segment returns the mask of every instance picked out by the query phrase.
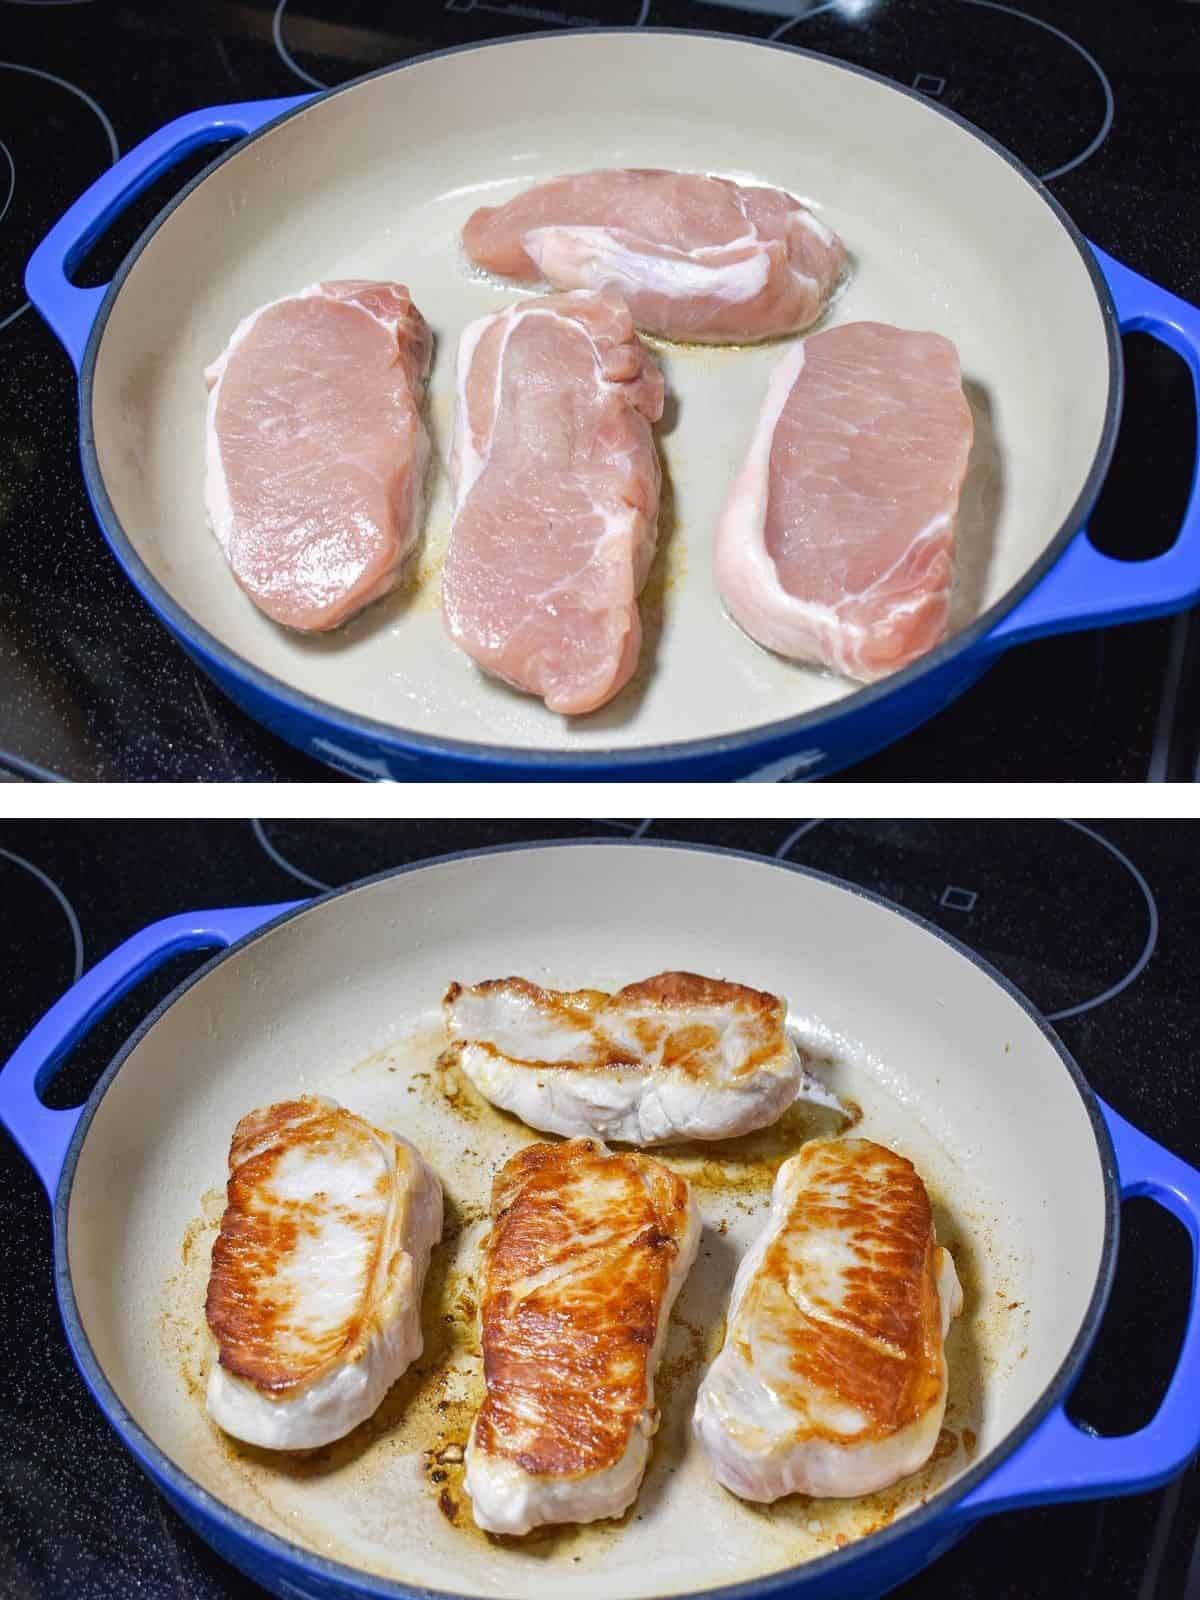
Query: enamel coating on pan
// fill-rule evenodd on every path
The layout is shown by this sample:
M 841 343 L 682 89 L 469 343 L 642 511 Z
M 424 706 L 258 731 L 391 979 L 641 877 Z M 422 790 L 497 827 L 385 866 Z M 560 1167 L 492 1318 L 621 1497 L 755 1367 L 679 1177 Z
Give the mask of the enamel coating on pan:
M 252 714 L 316 755 L 359 776 L 516 777 L 820 775 L 889 741 L 946 705 L 1011 641 L 1179 607 L 1199 588 L 1200 504 L 1189 511 L 1190 537 L 1152 563 L 1112 563 L 1074 535 L 1099 489 L 1115 436 L 1121 384 L 1118 314 L 1095 256 L 1050 195 L 1008 153 L 928 99 L 871 74 L 794 49 L 708 35 L 603 30 L 503 41 L 409 61 L 298 106 L 292 101 L 209 112 L 208 138 L 244 126 L 261 130 L 190 185 L 148 230 L 107 292 L 70 290 L 61 267 L 145 181 L 202 138 L 202 113 L 163 130 L 78 202 L 30 263 L 29 291 L 82 363 L 81 435 L 88 490 L 119 561 L 183 644 Z M 782 184 L 814 199 L 855 253 L 852 277 L 829 320 L 876 318 L 948 333 L 960 346 L 978 437 L 964 497 L 953 638 L 905 671 L 867 689 L 762 652 L 724 616 L 709 573 L 712 526 L 780 348 L 720 350 L 657 346 L 679 401 L 678 422 L 660 431 L 669 489 L 657 562 L 642 605 L 648 639 L 635 680 L 604 710 L 571 722 L 479 675 L 441 633 L 436 590 L 450 512 L 445 473 L 435 476 L 425 547 L 408 584 L 329 641 L 296 640 L 256 615 L 230 583 L 205 533 L 198 489 L 202 430 L 193 378 L 246 310 L 317 275 L 400 276 L 439 333 L 432 431 L 443 460 L 448 449 L 454 346 L 463 325 L 510 302 L 514 293 L 448 264 L 469 211 L 566 168 L 603 161 L 713 167 Z M 1107 260 L 1123 321 L 1157 332 L 1199 369 L 1191 308 Z
M 294 1595 L 560 1594 L 564 1572 L 579 1596 L 689 1594 L 845 1596 L 876 1595 L 927 1563 L 989 1509 L 1151 1486 L 1176 1471 L 1200 1441 L 1189 1389 L 1200 1377 L 1200 1307 L 1196 1296 L 1176 1378 L 1157 1418 L 1128 1440 L 1091 1440 L 1066 1421 L 1060 1406 L 1097 1330 L 1114 1269 L 1118 1191 L 1150 1193 L 1200 1235 L 1200 1177 L 1097 1103 L 1058 1040 L 1006 981 L 941 932 L 861 891 L 786 864 L 691 847 L 618 844 L 527 847 L 463 856 L 401 870 L 278 917 L 276 907 L 168 919 L 104 958 L 37 1027 L 0 1077 L 0 1112 L 55 1195 L 56 1279 L 69 1339 L 86 1381 L 128 1447 L 181 1512 L 219 1551 L 279 1594 Z M 405 1026 L 433 1014 L 447 963 L 470 981 L 515 962 L 547 980 L 607 983 L 662 964 L 667 946 L 677 958 L 792 992 L 795 1022 L 827 1056 L 834 1086 L 859 1092 L 865 1133 L 890 1138 L 917 1159 L 960 1249 L 974 1338 L 950 1353 L 960 1384 L 979 1356 L 976 1456 L 951 1451 L 925 1505 L 873 1517 L 879 1531 L 824 1554 L 836 1541 L 819 1502 L 786 1528 L 720 1493 L 684 1459 L 666 1481 L 698 1353 L 668 1349 L 663 1426 L 639 1507 L 645 1518 L 533 1554 L 486 1543 L 436 1510 L 436 1481 L 372 1479 L 370 1437 L 311 1469 L 305 1514 L 293 1509 L 262 1456 L 230 1462 L 165 1349 L 179 1344 L 181 1244 L 202 1284 L 196 1230 L 184 1227 L 199 1190 L 219 1177 L 234 1114 L 287 1088 L 339 1088 L 343 1098 L 418 1132 L 459 1211 L 449 1248 L 470 1261 L 480 1227 L 469 1208 L 471 1183 L 482 1197 L 502 1151 L 534 1136 L 453 1093 L 446 1102 L 420 1085 L 437 1041 L 404 1044 Z M 132 1037 L 80 1112 L 49 1112 L 35 1092 L 70 1042 L 135 980 L 179 947 L 241 941 L 173 993 Z M 710 1229 L 681 1304 L 681 1328 L 714 1320 L 710 1297 L 755 1229 L 754 1168 L 769 1188 L 769 1142 L 735 1177 L 698 1159 L 689 1169 Z M 386 1419 L 389 1443 L 402 1441 L 420 1398 L 406 1390 Z M 383 1544 L 357 1524 L 360 1490 L 385 1508 Z M 735 1538 L 676 1548 L 697 1516 Z M 1019 1286 L 1023 1309 L 989 1321 L 990 1294 Z M 651 926 L 630 930 L 628 903 L 640 893 L 660 909 Z M 431 1314 L 462 1299 L 443 1267 Z M 872 951 L 871 980 L 861 979 L 863 949 Z

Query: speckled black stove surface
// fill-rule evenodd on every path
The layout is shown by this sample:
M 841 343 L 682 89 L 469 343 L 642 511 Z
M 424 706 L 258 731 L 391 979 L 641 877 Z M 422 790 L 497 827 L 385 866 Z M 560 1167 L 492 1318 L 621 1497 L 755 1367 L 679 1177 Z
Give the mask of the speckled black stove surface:
M 483 823 L 0 824 L 1 1060 L 79 971 L 153 919 L 191 908 L 285 900 L 395 865 L 448 851 L 538 837 L 637 836 L 717 843 L 806 864 L 867 886 L 928 917 L 990 958 L 1050 1017 L 1094 1086 L 1148 1133 L 1191 1162 L 1200 1161 L 1200 994 L 1195 977 L 1200 935 L 1196 827 L 1160 824 L 748 823 L 595 822 Z M 243 1600 L 261 1594 L 211 1554 L 158 1498 L 101 1419 L 71 1363 L 52 1296 L 48 1204 L 30 1170 L 0 1131 L 0 1600 Z M 930 1571 L 895 1593 L 908 1600 L 1196 1600 L 1200 1593 L 1200 1471 L 1192 1470 L 1162 1491 L 1125 1500 L 1016 1514 L 987 1521 Z M 1143 1201 L 1124 1208 L 1121 1267 L 1105 1326 L 1072 1406 L 1103 1433 L 1138 1427 L 1150 1415 L 1177 1350 L 1187 1269 L 1182 1230 Z M 77 1104 L 144 1012 L 204 958 L 189 955 L 129 997 L 70 1059 L 48 1095 L 58 1105 Z
M 803 44 L 880 71 L 938 98 L 1008 144 L 1043 176 L 1085 232 L 1115 255 L 1183 296 L 1200 301 L 1200 127 L 1194 111 L 1200 72 L 1200 5 L 1180 0 L 866 0 L 444 0 L 135 0 L 0 0 L 0 751 L 9 768 L 79 779 L 331 779 L 335 776 L 253 725 L 188 661 L 119 572 L 92 518 L 77 463 L 74 383 L 65 354 L 26 302 L 20 280 L 30 249 L 73 198 L 122 152 L 172 117 L 206 104 L 281 95 L 330 84 L 433 48 L 536 29 L 601 24 L 697 27 Z M 1200 628 L 1159 621 L 1036 644 L 1008 653 L 984 680 L 933 723 L 845 774 L 850 779 L 1194 779 L 1200 728 Z M 1192 395 L 1180 362 L 1141 336 L 1129 346 L 1129 399 L 1116 472 L 1092 526 L 1106 551 L 1135 558 L 1165 547 L 1174 533 L 1191 459 Z M 83 265 L 80 282 L 104 282 L 145 224 L 202 158 L 152 189 Z

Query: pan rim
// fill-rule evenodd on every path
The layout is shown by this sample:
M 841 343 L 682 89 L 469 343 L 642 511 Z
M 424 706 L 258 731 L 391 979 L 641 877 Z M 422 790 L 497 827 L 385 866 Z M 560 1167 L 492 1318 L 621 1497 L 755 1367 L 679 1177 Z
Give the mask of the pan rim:
M 679 841 L 598 838 L 538 840 L 449 852 L 376 873 L 317 896 L 277 916 L 219 952 L 167 995 L 139 1024 L 105 1070 L 84 1105 L 67 1150 L 53 1205 L 54 1280 L 57 1299 L 71 1354 L 94 1400 L 122 1443 L 154 1481 L 166 1486 L 208 1525 L 273 1561 L 358 1590 L 372 1600 L 477 1600 L 450 1590 L 419 1589 L 316 1554 L 275 1534 L 234 1509 L 180 1468 L 129 1414 L 94 1354 L 75 1301 L 67 1249 L 68 1211 L 79 1157 L 94 1115 L 117 1073 L 166 1011 L 201 979 L 275 929 L 358 891 L 429 868 L 517 853 L 572 848 L 633 849 L 696 853 L 773 867 L 839 889 L 906 920 L 965 958 L 1001 988 L 1031 1020 L 1057 1055 L 1077 1091 L 1095 1139 L 1104 1190 L 1104 1236 L 1096 1280 L 1077 1332 L 1056 1372 L 1010 1433 L 966 1471 L 914 1511 L 843 1548 L 807 1562 L 738 1583 L 672 1595 L 664 1600 L 770 1600 L 798 1582 L 834 1576 L 922 1531 L 931 1531 L 1021 1446 L 1067 1394 L 1100 1328 L 1115 1274 L 1121 1200 L 1115 1153 L 1096 1095 L 1072 1054 L 1020 989 L 979 954 L 926 919 L 872 891 L 816 869 L 734 848 Z
M 712 30 L 647 27 L 550 30 L 449 47 L 384 67 L 314 95 L 223 151 L 175 195 L 141 234 L 109 284 L 88 338 L 80 374 L 80 451 L 86 487 L 106 538 L 129 580 L 165 624 L 203 662 L 267 699 L 285 704 L 314 722 L 351 732 L 369 745 L 408 759 L 436 758 L 488 768 L 506 764 L 553 776 L 601 770 L 610 775 L 646 764 L 679 766 L 775 744 L 870 709 L 890 695 L 927 680 L 952 661 L 966 654 L 1041 581 L 1085 522 L 1111 464 L 1123 400 L 1124 372 L 1120 330 L 1110 289 L 1083 234 L 1054 195 L 1023 162 L 983 130 L 919 92 L 868 69 L 780 41 L 760 41 Z M 93 412 L 95 366 L 110 314 L 129 274 L 156 233 L 201 183 L 263 136 L 323 102 L 386 75 L 461 53 L 556 39 L 600 36 L 696 38 L 784 52 L 871 80 L 955 124 L 1017 172 L 1066 233 L 1081 258 L 1095 292 L 1105 334 L 1109 379 L 1104 418 L 1097 450 L 1077 497 L 1042 553 L 1011 588 L 966 627 L 905 668 L 873 684 L 862 685 L 830 705 L 730 733 L 663 744 L 567 751 L 491 744 L 431 735 L 374 719 L 319 698 L 251 662 L 194 619 L 151 572 L 119 520 L 105 487 L 96 447 Z

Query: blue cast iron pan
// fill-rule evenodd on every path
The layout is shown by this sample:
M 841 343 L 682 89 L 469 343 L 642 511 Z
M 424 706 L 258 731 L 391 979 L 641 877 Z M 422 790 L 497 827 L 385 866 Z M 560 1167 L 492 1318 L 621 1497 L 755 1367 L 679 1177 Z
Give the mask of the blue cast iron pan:
M 187 651 L 244 710 L 304 751 L 358 777 L 402 779 L 768 779 L 829 774 L 906 734 L 961 694 L 1008 647 L 1046 635 L 1162 615 L 1188 607 L 1200 597 L 1200 497 L 1195 484 L 1174 546 L 1149 561 L 1123 562 L 1104 556 L 1089 543 L 1084 523 L 1104 480 L 1116 437 L 1122 398 L 1121 332 L 1146 331 L 1181 355 L 1200 389 L 1200 311 L 1089 245 L 1050 193 L 1006 150 L 947 110 L 873 74 L 790 47 L 681 32 L 679 40 L 733 43 L 771 59 L 821 60 L 830 71 L 879 83 L 900 100 L 920 100 L 930 114 L 966 131 L 1023 180 L 1054 217 L 1083 262 L 1099 312 L 1106 346 L 1107 392 L 1098 447 L 1077 497 L 1039 555 L 1008 590 L 971 623 L 911 667 L 820 708 L 788 716 L 785 696 L 771 719 L 715 737 L 690 737 L 684 728 L 675 742 L 571 748 L 523 748 L 494 741 L 491 726 L 477 742 L 427 728 L 418 732 L 335 704 L 247 659 L 189 613 L 152 571 L 114 509 L 98 459 L 92 398 L 96 364 L 115 303 L 150 242 L 212 175 L 229 162 L 247 162 L 268 132 L 352 91 L 351 84 L 320 94 L 205 109 L 174 120 L 123 157 L 72 206 L 31 257 L 26 280 L 29 297 L 59 336 L 79 371 L 81 456 L 87 489 L 104 535 L 129 578 Z M 69 280 L 74 266 L 106 227 L 142 190 L 199 147 L 239 140 L 179 193 L 146 230 L 108 288 L 77 289 Z M 358 82 L 394 75 L 398 91 L 416 66 L 485 51 L 534 48 L 549 36 L 535 35 L 440 53 L 391 67 Z M 569 37 L 582 50 L 623 30 L 573 31 Z M 631 51 L 670 32 L 643 28 L 627 34 Z
M 919 945 L 919 985 L 946 994 L 947 973 L 975 993 L 971 1024 L 994 1004 L 1013 1019 L 1004 1031 L 1041 1059 L 1047 1091 L 1055 1079 L 1068 1115 L 1084 1132 L 1075 1154 L 1099 1172 L 1092 1235 L 1099 1243 L 1078 1296 L 1083 1311 L 1076 1333 L 1062 1329 L 1064 1358 L 1012 1431 L 925 1503 L 890 1525 L 814 1561 L 745 1584 L 703 1586 L 707 1600 L 775 1600 L 786 1594 L 813 1600 L 878 1596 L 931 1562 L 984 1516 L 1025 1506 L 1138 1492 L 1162 1484 L 1182 1469 L 1200 1445 L 1200 1291 L 1194 1267 L 1200 1244 L 1200 1174 L 1140 1132 L 1092 1093 L 1078 1066 L 1024 996 L 977 956 L 930 924 L 860 889 L 794 866 L 729 851 L 607 842 L 524 846 L 459 854 L 381 875 L 313 901 L 173 916 L 142 931 L 104 958 L 55 1004 L 0 1071 L 0 1117 L 41 1177 L 53 1206 L 55 1278 L 67 1338 L 84 1380 L 120 1439 L 178 1512 L 223 1556 L 276 1594 L 310 1600 L 433 1600 L 452 1591 L 452 1582 L 419 1589 L 369 1576 L 279 1537 L 195 1481 L 129 1414 L 86 1329 L 73 1273 L 80 1270 L 79 1200 L 71 1212 L 82 1159 L 109 1186 L 135 1183 L 136 1156 L 115 1167 L 107 1151 L 122 1115 L 105 1104 L 126 1067 L 140 1085 L 170 1069 L 178 1048 L 153 1044 L 183 1001 L 218 1021 L 210 996 L 224 994 L 226 1012 L 246 1002 L 267 1010 L 263 1025 L 273 1029 L 271 972 L 301 971 L 318 950 L 331 995 L 343 995 L 353 927 L 391 930 L 397 961 L 420 958 L 404 932 L 427 904 L 468 918 L 483 897 L 541 877 L 545 892 L 606 882 L 626 897 L 632 884 L 692 884 L 716 898 L 742 890 L 783 917 L 825 907 L 827 928 L 844 920 L 846 950 L 860 938 L 892 951 Z M 1149 1197 L 1181 1220 L 1192 1242 L 1193 1264 L 1187 1325 L 1172 1379 L 1155 1418 L 1132 1435 L 1106 1439 L 1081 1430 L 1067 1416 L 1065 1404 L 1102 1323 L 1116 1263 L 1120 1201 L 1134 1195 Z M 117 1055 L 84 1106 L 65 1111 L 47 1109 L 39 1094 L 72 1045 L 130 988 L 178 951 L 212 946 L 222 952 L 163 1001 Z M 253 1092 L 229 1060 L 229 1042 L 202 1044 L 185 1074 L 234 1073 L 234 1098 Z M 1029 1339 L 1046 1336 L 1047 1307 L 1032 1306 Z M 187 1145 L 210 1136 L 185 1111 Z M 428 935 L 458 949 L 461 938 L 440 925 Z M 1044 1119 L 1052 1094 L 1019 1114 Z M 163 1134 L 153 1126 L 139 1133 L 153 1153 Z M 228 1129 L 211 1129 L 218 1164 Z M 1027 1183 L 1036 1190 L 1047 1182 L 1031 1168 Z M 806 960 L 792 952 L 798 984 Z M 864 975 L 861 992 L 867 1004 L 873 981 Z M 963 1071 L 986 1070 L 966 1059 Z M 134 1090 L 140 1105 L 154 1096 Z M 534 931 L 545 940 L 544 917 Z

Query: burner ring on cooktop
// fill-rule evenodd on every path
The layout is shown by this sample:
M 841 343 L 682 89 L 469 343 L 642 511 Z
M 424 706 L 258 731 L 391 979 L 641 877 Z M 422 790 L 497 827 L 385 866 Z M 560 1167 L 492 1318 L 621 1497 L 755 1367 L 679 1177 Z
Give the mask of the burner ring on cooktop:
M 332 883 L 317 878 L 298 866 L 284 855 L 269 838 L 261 819 L 251 818 L 250 824 L 256 840 L 263 851 L 273 863 L 290 876 L 305 885 L 321 892 L 325 892 L 335 887 Z M 596 825 L 625 830 L 633 841 L 641 840 L 653 825 L 654 818 L 644 818 L 636 822 L 616 819 L 589 819 Z
M 592 823 L 602 826 L 617 829 L 627 833 L 630 839 L 636 841 L 642 839 L 654 824 L 655 818 L 645 818 L 635 823 L 627 819 L 589 819 Z
M 10 151 L 4 141 L 0 138 L 0 149 L 5 159 L 7 165 L 9 176 L 8 190 L 3 204 L 0 208 L 0 221 L 1 223 L 11 204 L 16 186 L 16 168 Z
M 34 863 L 15 853 L 0 847 L 0 858 L 28 872 L 42 883 L 56 899 L 67 919 L 73 946 L 73 970 L 72 983 L 78 982 L 83 973 L 84 961 L 84 948 L 80 921 L 71 903 L 59 885 Z
M 39 240 L 86 184 L 99 174 L 93 169 L 81 185 L 68 178 L 71 187 L 60 194 L 51 187 L 36 193 L 34 202 L 42 211 L 24 216 L 24 237 L 19 239 L 16 260 L 23 263 Z M 20 145 L 11 128 L 27 107 L 19 98 L 8 97 L 2 102 L 3 130 L 17 147 L 17 155 L 7 140 L 0 140 L 5 159 L 0 168 L 0 193 L 3 193 L 3 172 L 6 167 L 9 175 L 8 195 L 0 211 L 0 222 L 11 230 L 23 213 L 30 191 L 22 189 L 23 204 L 14 210 L 11 204 L 17 191 Z M 102 126 L 108 149 L 110 166 L 119 158 L 120 148 L 113 124 L 100 104 L 85 90 L 54 73 L 21 63 L 0 60 L 0 72 L 13 72 L 63 88 L 89 109 Z M 12 292 L 9 309 L 0 302 L 0 332 L 30 309 L 19 289 Z M 53 119 L 39 115 L 37 126 L 38 139 L 45 143 Z M 56 176 L 66 176 L 64 159 Z M 24 132 L 30 136 L 33 123 L 27 121 Z
M 1156 900 L 1144 876 L 1128 857 L 1106 838 L 1073 819 L 1064 818 L 1059 820 L 1094 840 L 1112 854 L 1134 878 L 1145 900 L 1148 914 L 1148 931 L 1146 941 L 1136 962 L 1122 978 L 1098 995 L 1076 1005 L 1047 1014 L 1047 1021 L 1057 1021 L 1079 1015 L 1096 1008 L 1110 1000 L 1127 988 L 1139 977 L 1153 955 L 1158 936 L 1159 920 Z
M 1103 95 L 1104 107 L 1099 128 L 1083 148 L 1066 160 L 1053 165 L 1037 174 L 1043 183 L 1061 177 L 1084 163 L 1101 147 L 1111 130 L 1115 106 L 1111 84 L 1099 62 L 1085 46 L 1061 28 L 1044 19 L 998 0 L 954 0 L 954 4 L 964 4 L 1007 15 L 1029 24 L 1060 40 L 1085 62 L 1098 81 Z M 836 20 L 853 24 L 862 21 L 879 6 L 879 0 L 822 0 L 822 2 L 782 22 L 768 37 L 778 41 L 800 24 L 836 12 Z M 858 64 L 867 65 L 890 76 L 886 61 L 870 62 L 859 60 Z M 940 97 L 946 85 L 938 74 L 940 85 L 935 96 Z M 928 74 L 918 73 L 911 85 L 918 88 L 918 79 Z M 966 112 L 962 112 L 972 121 L 979 120 Z M 801 43 L 802 36 L 788 42 Z
M 304 82 L 317 89 L 325 89 L 331 86 L 310 74 L 295 61 L 284 42 L 282 31 L 282 17 L 288 0 L 277 0 L 272 23 L 272 36 L 276 53 L 287 68 Z
M 1144 876 L 1132 861 L 1112 842 L 1094 830 L 1072 818 L 1052 819 L 1101 846 L 1125 871 L 1133 880 L 1145 905 L 1147 913 L 1147 933 L 1139 953 L 1121 976 L 1097 993 L 1081 1001 L 1042 1012 L 1046 1021 L 1055 1023 L 1087 1013 L 1109 1002 L 1130 987 L 1143 973 L 1156 948 L 1159 928 L 1159 917 L 1154 894 Z M 786 860 L 797 843 L 809 833 L 831 819 L 817 818 L 806 820 L 791 831 L 773 853 L 775 859 Z M 955 898 L 948 898 L 945 890 L 939 906 L 955 911 L 971 911 L 977 898 L 974 892 L 954 888 Z M 838 874 L 837 863 L 810 859 L 809 864 L 819 866 Z M 927 908 L 913 906 L 933 921 L 941 920 Z M 969 893 L 969 900 L 959 898 Z M 893 893 L 889 897 L 902 901 Z
M 493 34 L 510 33 L 523 26 L 537 31 L 581 27 L 643 27 L 649 19 L 653 0 L 628 0 L 629 15 L 601 23 L 595 16 L 572 14 L 572 0 L 545 0 L 528 4 L 518 0 L 442 0 L 442 25 L 451 29 L 448 36 L 426 39 L 431 49 L 436 43 L 448 46 L 483 41 L 469 23 L 461 34 L 455 32 L 453 22 L 447 22 L 447 14 L 453 19 L 466 19 L 478 13 Z M 303 82 L 316 89 L 331 88 L 332 84 L 314 75 L 297 61 L 284 36 L 283 23 L 289 0 L 275 0 L 272 21 L 272 40 L 276 54 L 289 71 Z M 394 58 L 381 55 L 373 60 L 363 55 L 357 58 L 355 76 L 361 71 L 385 66 Z M 327 0 L 324 13 L 337 12 L 333 0 Z M 382 37 L 376 44 L 387 43 Z
M 326 892 L 335 886 L 315 878 L 296 866 L 284 857 L 270 841 L 260 819 L 252 818 L 251 827 L 257 841 L 265 854 L 282 870 L 297 880 L 320 892 Z
M 831 10 L 839 9 L 839 0 L 824 0 L 821 4 L 811 7 L 783 21 L 767 35 L 768 41 L 780 41 L 786 33 L 801 22 L 808 21 L 818 15 Z

